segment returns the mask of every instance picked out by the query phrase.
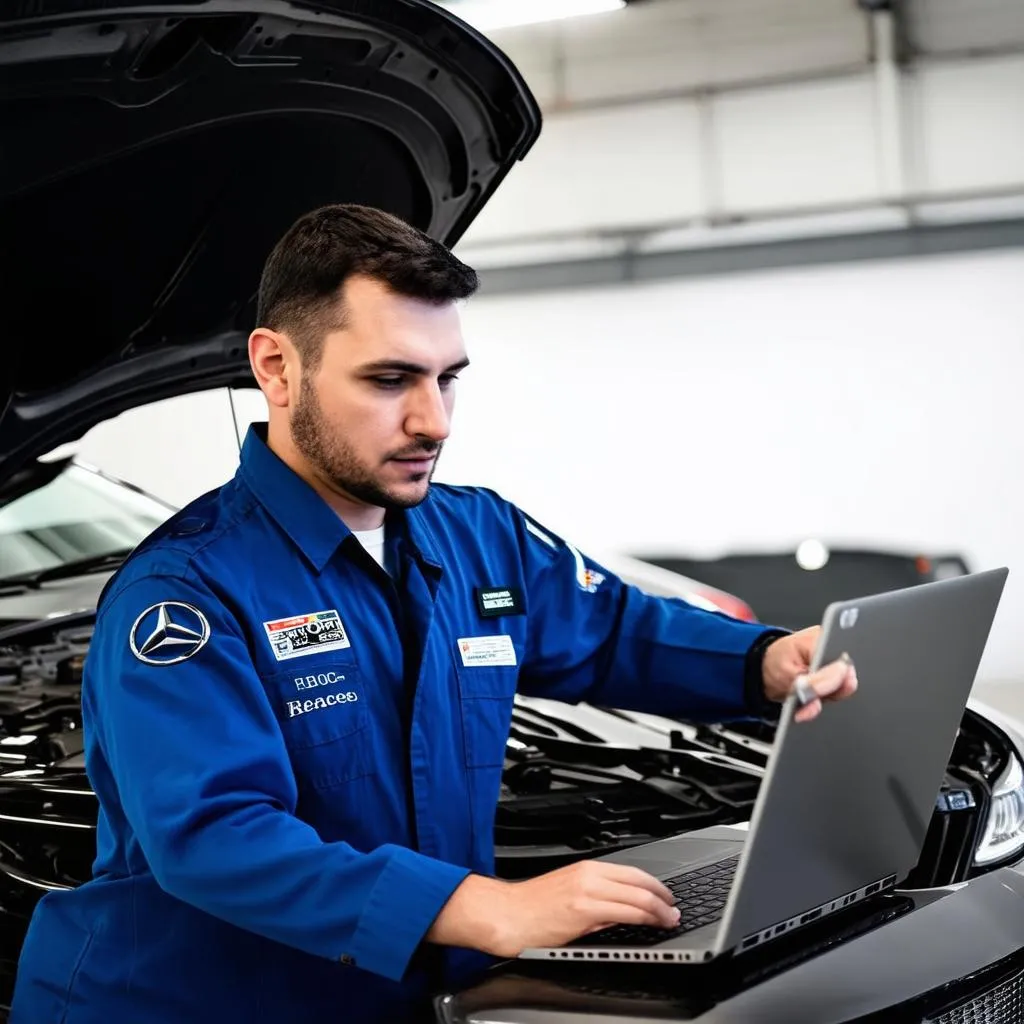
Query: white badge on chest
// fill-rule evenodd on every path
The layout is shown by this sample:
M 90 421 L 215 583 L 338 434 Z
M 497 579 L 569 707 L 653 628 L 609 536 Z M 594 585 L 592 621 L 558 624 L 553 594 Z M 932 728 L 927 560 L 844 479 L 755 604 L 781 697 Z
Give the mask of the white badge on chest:
M 510 635 L 462 638 L 457 641 L 463 665 L 467 667 L 494 666 L 515 666 L 517 662 L 515 649 Z

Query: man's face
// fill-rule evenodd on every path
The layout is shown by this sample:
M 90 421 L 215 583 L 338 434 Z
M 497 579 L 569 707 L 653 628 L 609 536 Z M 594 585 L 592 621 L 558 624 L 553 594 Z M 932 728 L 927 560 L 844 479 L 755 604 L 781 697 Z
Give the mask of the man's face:
M 346 315 L 346 328 L 326 335 L 321 364 L 314 373 L 304 370 L 290 420 L 293 443 L 327 485 L 367 504 L 385 508 L 417 506 L 425 497 L 444 441 L 449 435 L 456 374 L 468 364 L 456 304 L 437 305 L 397 295 L 372 278 L 358 277 L 346 282 L 343 298 Z

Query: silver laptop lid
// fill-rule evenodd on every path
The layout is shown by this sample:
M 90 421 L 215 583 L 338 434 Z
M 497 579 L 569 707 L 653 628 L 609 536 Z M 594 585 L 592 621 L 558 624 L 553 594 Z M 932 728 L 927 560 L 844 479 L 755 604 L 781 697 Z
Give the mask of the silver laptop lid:
M 825 612 L 814 668 L 849 652 L 858 671 L 859 691 L 851 700 L 826 705 L 812 723 L 792 723 L 796 699 L 787 700 L 719 937 L 718 948 L 728 949 L 758 931 L 793 917 L 795 893 L 807 911 L 891 875 L 902 877 L 917 863 L 962 715 L 983 653 L 1008 572 L 1003 568 L 830 605 Z

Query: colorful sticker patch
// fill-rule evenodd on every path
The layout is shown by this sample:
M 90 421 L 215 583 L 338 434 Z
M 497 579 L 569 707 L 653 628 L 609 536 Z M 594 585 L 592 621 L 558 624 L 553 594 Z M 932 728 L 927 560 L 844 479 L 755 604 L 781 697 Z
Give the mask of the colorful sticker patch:
M 277 662 L 318 653 L 324 653 L 351 647 L 350 641 L 336 609 L 331 609 L 263 623 Z

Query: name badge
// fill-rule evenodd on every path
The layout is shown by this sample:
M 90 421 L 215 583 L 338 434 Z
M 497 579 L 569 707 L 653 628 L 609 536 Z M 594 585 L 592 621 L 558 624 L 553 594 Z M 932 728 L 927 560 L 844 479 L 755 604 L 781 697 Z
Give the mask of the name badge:
M 525 613 L 524 603 L 520 589 L 515 587 L 494 587 L 490 588 L 476 588 L 475 593 L 479 613 L 482 618 L 492 618 L 507 615 L 521 615 Z
M 463 665 L 467 667 L 500 666 L 515 666 L 517 662 L 515 649 L 510 635 L 459 638 L 458 643 Z

